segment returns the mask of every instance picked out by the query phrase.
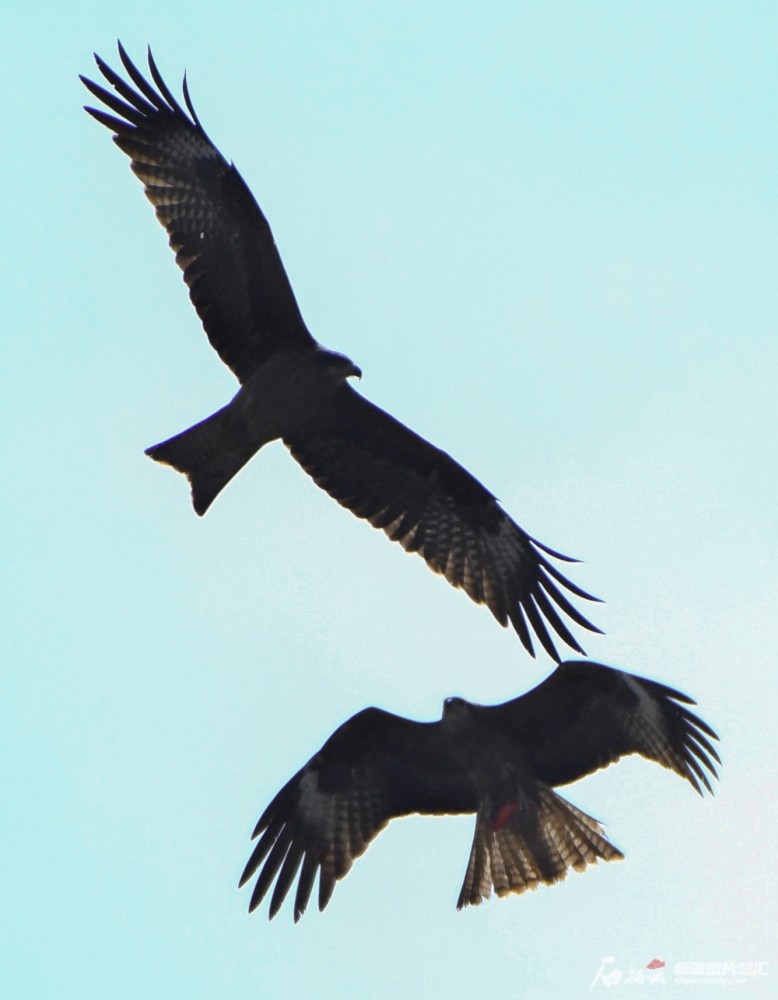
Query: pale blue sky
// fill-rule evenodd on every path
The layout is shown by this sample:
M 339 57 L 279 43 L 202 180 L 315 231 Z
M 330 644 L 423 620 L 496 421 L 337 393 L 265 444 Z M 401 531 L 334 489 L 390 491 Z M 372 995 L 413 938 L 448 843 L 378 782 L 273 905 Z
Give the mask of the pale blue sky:
M 5 365 L 0 392 L 6 450 L 3 723 L 5 907 L 0 993 L 11 998 L 158 998 L 498 996 L 540 998 L 585 996 L 605 955 L 624 971 L 650 962 L 726 961 L 771 961 L 768 977 L 746 982 L 746 993 L 778 993 L 775 890 L 776 458 L 778 191 L 778 9 L 774 3 L 321 3 L 120 4 L 74 1 L 6 12 L 1 41 Z M 552 664 L 528 659 L 515 636 L 320 492 L 278 444 L 263 450 L 200 521 L 191 510 L 185 480 L 145 458 L 142 450 L 224 405 L 235 384 L 206 341 L 152 210 L 108 133 L 79 110 L 87 98 L 76 74 L 94 74 L 93 49 L 114 63 L 117 36 L 140 62 L 148 41 L 174 90 L 185 69 L 204 128 L 239 168 L 269 217 L 306 320 L 316 336 L 363 367 L 360 390 L 468 465 L 538 539 L 585 559 L 573 578 L 608 601 L 594 615 L 608 635 L 585 640 L 591 656 L 687 690 L 722 737 L 723 777 L 715 798 L 703 800 L 670 772 L 632 759 L 567 789 L 573 802 L 602 820 L 627 860 L 571 876 L 564 884 L 457 914 L 454 908 L 470 846 L 472 818 L 393 822 L 337 888 L 326 913 L 247 915 L 248 892 L 236 890 L 255 820 L 271 797 L 344 718 L 368 704 L 430 720 L 451 693 L 486 702 L 515 696 L 543 679 Z M 723 987 L 604 987 L 591 993 L 721 996 Z

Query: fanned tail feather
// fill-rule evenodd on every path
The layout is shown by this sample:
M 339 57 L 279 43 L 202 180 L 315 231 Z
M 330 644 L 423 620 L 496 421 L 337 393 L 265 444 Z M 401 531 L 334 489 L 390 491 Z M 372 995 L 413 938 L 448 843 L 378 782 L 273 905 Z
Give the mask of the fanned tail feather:
M 467 905 L 478 905 L 495 891 L 498 896 L 534 889 L 541 884 L 553 884 L 565 878 L 570 868 L 580 871 L 601 859 L 606 861 L 623 859 L 623 854 L 608 841 L 600 824 L 594 819 L 570 804 L 552 790 L 541 786 L 538 790 L 538 800 L 534 802 L 520 792 L 516 803 L 500 810 L 501 823 L 494 820 L 494 804 L 487 802 L 478 812 L 474 838 L 465 878 L 457 905 L 458 910 Z
M 236 417 L 229 404 L 187 430 L 146 450 L 145 454 L 158 462 L 169 465 L 185 475 L 190 482 L 193 507 L 198 515 L 203 515 L 224 487 L 252 457 L 264 442 L 251 440 L 244 425 Z

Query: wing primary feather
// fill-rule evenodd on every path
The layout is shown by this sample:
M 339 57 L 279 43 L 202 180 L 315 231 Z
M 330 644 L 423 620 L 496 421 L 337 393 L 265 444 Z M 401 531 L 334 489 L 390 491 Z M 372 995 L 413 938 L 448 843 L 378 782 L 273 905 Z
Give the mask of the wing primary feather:
M 684 758 L 685 763 L 690 767 L 705 786 L 709 793 L 713 793 L 709 779 L 702 765 L 705 764 L 710 768 L 715 778 L 716 775 L 715 769 L 706 761 L 703 754 L 702 759 L 688 741 L 685 750 Z M 702 794 L 700 788 L 696 789 Z
M 168 87 L 158 69 L 150 47 L 147 54 L 149 67 L 152 77 L 162 96 L 168 103 L 171 109 L 186 119 L 186 114 Z
M 275 843 L 283 829 L 282 826 L 268 828 L 260 840 L 255 846 L 242 874 L 239 887 L 243 885 L 252 878 Z
M 319 866 L 317 857 L 310 849 L 305 855 L 295 897 L 294 916 L 295 923 L 299 920 L 307 908 L 316 874 Z
M 269 827 L 275 811 L 276 802 L 274 801 L 265 811 L 257 822 L 252 833 L 252 839 L 256 839 L 259 835 Z
M 303 857 L 304 849 L 299 843 L 293 841 L 287 854 L 277 879 L 271 899 L 269 910 L 269 919 L 273 918 L 277 913 L 287 895 L 296 875 Z
M 534 591 L 533 596 L 541 612 L 559 636 L 569 647 L 582 653 L 584 652 L 578 643 L 557 613 L 556 610 L 541 587 L 539 587 Z
M 187 76 L 185 71 L 183 78 L 182 87 L 185 102 L 193 121 L 198 128 L 203 131 L 201 124 L 192 102 L 188 86 Z
M 526 651 L 534 658 L 535 652 L 522 608 L 521 604 L 517 604 L 509 611 L 509 618 Z
M 530 542 L 549 556 L 570 564 L 581 563 L 581 559 L 567 555 L 556 550 L 543 543 L 531 536 L 527 536 Z
M 146 116 L 135 107 L 128 104 L 98 84 L 81 75 L 81 80 L 90 92 L 124 119 L 123 125 L 126 129 L 127 122 L 137 126 L 143 125 Z
M 603 634 L 602 630 L 587 619 L 544 574 L 543 569 L 548 568 L 543 566 L 539 572 L 539 583 L 544 589 L 552 600 L 574 621 L 581 626 L 594 633 Z M 593 600 L 600 600 L 596 598 L 590 598 Z
M 334 890 L 336 881 L 332 867 L 331 858 L 320 867 L 318 902 L 319 911 L 322 912 L 326 907 L 330 900 Z
M 648 689 L 670 699 L 680 702 L 686 705 L 697 705 L 696 701 L 686 694 L 657 681 L 644 679 L 642 682 Z
M 678 710 L 686 721 L 695 728 L 699 729 L 708 736 L 713 739 L 718 740 L 718 735 L 707 723 L 694 713 L 682 706 L 679 706 Z M 716 759 L 721 763 L 714 748 L 707 742 L 706 746 Z M 697 704 L 692 699 L 683 699 L 692 704 Z M 677 697 L 677 694 L 673 694 L 672 697 Z
M 550 657 L 558 663 L 561 662 L 560 657 L 549 634 L 542 617 L 537 608 L 533 599 L 533 594 L 529 594 L 522 605 L 530 624 L 541 644 Z M 582 652 L 577 645 L 573 647 Z
M 264 830 L 272 825 L 278 814 L 282 810 L 285 798 L 290 790 L 291 781 L 279 792 L 266 808 L 258 820 L 252 833 L 252 839 L 256 839 Z
M 675 770 L 688 781 L 699 795 L 703 794 L 702 790 L 695 774 L 699 774 L 710 791 L 710 787 L 707 780 L 700 771 L 699 767 L 690 755 L 687 759 L 682 761 L 673 768 Z
M 158 111 L 171 112 L 171 106 L 165 102 L 159 92 L 154 89 L 135 65 L 122 45 L 118 40 L 117 45 L 122 63 L 132 80 L 138 88 Z
M 722 762 L 715 748 L 706 737 L 701 733 L 694 730 L 688 734 L 688 739 L 694 742 L 699 747 L 698 751 L 698 755 L 704 758 L 706 753 L 710 755 L 720 766 Z M 707 762 L 710 769 L 715 773 L 715 769 L 711 763 Z
M 119 94 L 123 98 L 145 116 L 152 115 L 158 110 L 160 102 L 158 96 L 152 91 L 148 93 L 148 84 L 142 91 L 151 98 L 151 102 L 147 102 L 114 71 L 99 55 L 95 54 L 94 58 L 101 73 Z
M 284 827 L 278 836 L 263 866 L 252 894 L 250 909 L 252 910 L 261 903 L 288 853 L 294 836 L 288 827 Z
M 107 127 L 113 132 L 119 134 L 127 125 L 126 121 L 122 120 L 99 109 L 96 109 L 85 105 L 84 110 L 100 123 Z M 82 76 L 82 80 L 86 83 L 86 81 Z
M 603 603 L 602 599 L 590 593 L 577 585 L 567 578 L 559 569 L 549 562 L 542 556 L 538 555 L 537 557 L 540 566 L 545 570 L 562 586 L 567 590 L 577 596 L 583 599 L 598 603 Z

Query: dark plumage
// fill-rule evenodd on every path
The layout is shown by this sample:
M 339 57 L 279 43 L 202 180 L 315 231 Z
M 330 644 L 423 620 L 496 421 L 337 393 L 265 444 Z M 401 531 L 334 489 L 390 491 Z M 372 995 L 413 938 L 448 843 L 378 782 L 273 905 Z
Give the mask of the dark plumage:
M 532 631 L 552 658 L 560 660 L 548 627 L 572 649 L 584 653 L 564 617 L 591 631 L 598 631 L 566 597 L 563 590 L 590 601 L 596 599 L 568 580 L 548 558 L 575 562 L 532 538 L 503 511 L 494 496 L 456 461 L 357 393 L 346 380 L 361 372 L 348 358 L 321 348 L 304 324 L 267 221 L 235 167 L 225 160 L 202 129 L 183 79 L 184 110 L 166 86 L 149 51 L 149 66 L 154 85 L 145 79 L 119 44 L 120 57 L 131 84 L 95 56 L 99 69 L 119 96 L 82 77 L 84 84 L 109 110 L 85 109 L 112 130 L 167 232 L 194 305 L 213 347 L 242 386 L 229 404 L 190 429 L 146 450 L 153 459 L 175 467 L 189 478 L 195 512 L 203 514 L 224 486 L 263 445 L 279 437 L 313 480 L 340 503 L 411 552 L 418 552 L 432 569 L 479 603 L 485 603 L 503 627 L 510 621 L 528 652 L 534 655 Z
M 440 722 L 419 723 L 370 707 L 345 722 L 303 768 L 279 792 L 261 816 L 252 836 L 259 839 L 241 878 L 242 886 L 258 873 L 249 908 L 255 910 L 275 882 L 268 915 L 275 916 L 299 872 L 294 908 L 295 922 L 305 911 L 317 873 L 319 910 L 326 906 L 338 881 L 391 819 L 415 813 L 430 815 L 476 813 L 475 835 L 457 908 L 480 902 L 495 890 L 500 896 L 563 880 L 569 868 L 579 871 L 600 859 L 620 859 L 624 855 L 607 840 L 600 824 L 552 791 L 635 752 L 678 773 L 699 792 L 712 789 L 707 772 L 715 778 L 715 731 L 686 707 L 693 699 L 664 685 L 592 662 L 566 662 L 531 692 L 498 706 L 480 706 L 455 697 L 446 700 Z

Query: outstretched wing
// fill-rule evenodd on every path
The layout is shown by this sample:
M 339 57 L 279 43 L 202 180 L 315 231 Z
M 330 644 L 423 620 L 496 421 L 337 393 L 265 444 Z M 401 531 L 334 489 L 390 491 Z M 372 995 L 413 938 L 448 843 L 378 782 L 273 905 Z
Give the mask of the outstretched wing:
M 119 96 L 82 76 L 83 84 L 112 112 L 86 107 L 91 115 L 114 132 L 114 141 L 131 159 L 131 168 L 144 184 L 146 193 L 170 238 L 170 243 L 189 289 L 191 299 L 214 349 L 242 383 L 256 370 L 257 365 L 281 346 L 315 344 L 303 321 L 267 221 L 234 165 L 228 164 L 205 133 L 194 110 L 184 78 L 183 93 L 189 114 L 181 107 L 164 82 L 149 50 L 148 63 L 155 87 L 144 78 L 119 44 L 120 58 L 134 88 L 95 54 L 97 66 Z
M 686 706 L 696 704 L 691 698 L 665 685 L 596 663 L 567 661 L 537 687 L 522 697 L 498 706 L 480 708 L 495 724 L 513 728 L 526 746 L 528 757 L 538 780 L 553 786 L 563 785 L 616 761 L 622 756 L 637 753 L 670 769 L 686 779 L 701 793 L 701 785 L 712 792 L 709 776 L 717 777 L 714 761 L 721 763 L 718 753 L 710 741 L 718 739 L 716 733 Z
M 346 876 L 353 862 L 391 819 L 416 812 L 431 814 L 475 812 L 479 803 L 477 791 L 451 754 L 439 723 L 417 723 L 371 707 L 357 714 L 339 728 L 316 755 L 278 793 L 258 821 L 252 838 L 260 837 L 240 879 L 241 887 L 259 871 L 249 908 L 252 912 L 262 901 L 275 879 L 269 912 L 270 919 L 277 913 L 299 871 L 293 916 L 296 922 L 305 911 L 317 873 L 319 877 L 318 906 L 322 911 L 331 897 L 336 882 Z
M 584 652 L 561 617 L 560 611 L 585 629 L 600 632 L 570 602 L 558 585 L 586 600 L 597 600 L 567 579 L 545 556 L 575 562 L 533 539 L 504 512 L 493 495 L 457 462 L 345 384 L 339 391 L 325 423 L 304 435 L 285 437 L 284 442 L 308 474 L 339 503 L 384 532 L 410 552 L 418 552 L 432 570 L 443 575 L 453 587 L 463 588 L 473 601 L 486 604 L 501 625 L 512 624 L 527 651 L 534 656 L 531 630 L 554 661 L 560 659 L 546 624 L 573 650 Z

